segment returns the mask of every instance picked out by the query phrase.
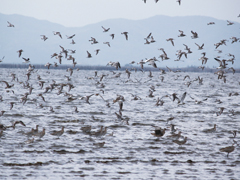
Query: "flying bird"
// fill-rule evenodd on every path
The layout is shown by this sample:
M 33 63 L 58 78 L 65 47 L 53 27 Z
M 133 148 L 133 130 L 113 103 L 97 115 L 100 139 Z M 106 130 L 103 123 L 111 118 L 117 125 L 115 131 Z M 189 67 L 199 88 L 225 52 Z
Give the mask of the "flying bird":
M 19 55 L 19 58 L 22 54 L 23 50 L 21 49 L 17 51 Z
M 122 32 L 121 34 L 125 35 L 126 40 L 128 40 L 128 32 Z
M 41 39 L 45 41 L 49 38 L 48 37 L 44 35 L 40 35 L 43 37 Z
M 8 25 L 7 27 L 14 27 L 14 25 L 7 21 Z
M 111 29 L 109 28 L 107 28 L 107 29 L 102 26 L 101 27 L 103 28 L 103 32 L 107 32 Z
M 87 50 L 87 55 L 88 53 L 87 58 L 92 58 L 92 56 Z
M 56 35 L 58 35 L 62 40 L 62 36 L 60 32 L 57 32 L 53 31 L 53 34 Z

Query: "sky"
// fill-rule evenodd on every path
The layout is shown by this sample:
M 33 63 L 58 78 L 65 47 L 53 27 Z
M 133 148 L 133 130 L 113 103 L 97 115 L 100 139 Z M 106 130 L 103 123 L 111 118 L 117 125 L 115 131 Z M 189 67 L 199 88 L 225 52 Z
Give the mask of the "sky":
M 157 4 L 154 0 L 147 0 L 147 4 L 142 0 L 0 0 L 0 13 L 5 14 L 17 14 L 36 18 L 42 20 L 47 20 L 51 22 L 57 23 L 67 27 L 82 27 L 87 25 L 97 23 L 109 19 L 121 18 L 135 20 L 145 19 L 156 15 L 177 16 L 187 16 L 196 15 L 207 16 L 222 20 L 226 20 L 240 22 L 240 17 L 238 17 L 240 13 L 240 0 L 182 0 L 181 4 L 180 6 L 176 0 L 159 0 Z

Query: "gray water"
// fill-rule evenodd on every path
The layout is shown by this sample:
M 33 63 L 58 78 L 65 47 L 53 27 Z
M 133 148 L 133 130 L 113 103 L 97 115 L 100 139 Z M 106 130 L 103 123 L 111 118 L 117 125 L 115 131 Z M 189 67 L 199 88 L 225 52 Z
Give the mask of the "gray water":
M 101 78 L 94 76 L 94 71 L 74 70 L 69 82 L 64 76 L 70 74 L 65 70 L 35 70 L 28 81 L 34 88 L 27 101 L 24 105 L 20 100 L 24 93 L 30 91 L 22 86 L 27 80 L 26 69 L 0 69 L 0 80 L 4 80 L 15 86 L 10 89 L 5 89 L 5 84 L 0 82 L 0 94 L 4 98 L 0 105 L 0 110 L 7 111 L 0 118 L 0 123 L 7 126 L 17 120 L 25 123 L 26 127 L 18 123 L 15 129 L 11 128 L 4 130 L 0 142 L 1 149 L 0 158 L 0 179 L 7 179 L 141 179 L 240 179 L 240 147 L 235 145 L 235 149 L 227 158 L 227 153 L 219 151 L 218 149 L 233 145 L 232 130 L 239 132 L 240 100 L 239 95 L 229 96 L 229 93 L 239 93 L 239 74 L 227 73 L 227 82 L 225 83 L 212 73 L 199 73 L 169 72 L 163 75 L 158 72 L 153 72 L 153 78 L 148 77 L 148 72 L 133 71 L 129 80 L 125 71 L 119 71 L 123 74 L 119 78 L 115 78 L 113 73 L 108 71 L 98 71 L 98 75 L 107 74 L 100 83 L 105 84 L 104 89 L 95 83 Z M 188 141 L 182 146 L 177 145 L 167 136 L 171 135 L 169 124 L 176 125 L 177 130 L 182 132 L 182 135 L 188 137 Z M 53 79 L 57 83 L 72 83 L 75 87 L 69 92 L 67 86 L 63 88 L 63 93 L 59 94 L 57 87 L 51 91 L 44 93 L 44 88 L 50 85 Z M 180 99 L 183 92 L 187 92 L 184 102 L 179 104 L 168 97 L 163 98 L 164 106 L 155 106 L 156 100 L 166 95 L 177 93 Z M 118 95 L 124 96 L 122 116 L 129 118 L 129 122 L 118 120 L 114 112 L 119 113 L 119 104 L 112 102 Z M 108 127 L 106 135 L 96 136 L 84 132 L 79 128 L 92 125 L 92 132 L 98 131 L 101 126 Z M 30 131 L 39 124 L 39 131 L 46 127 L 46 134 L 41 139 L 37 137 L 27 137 L 26 133 Z M 156 126 L 168 129 L 163 137 L 157 138 L 152 135 Z M 49 133 L 54 130 L 60 130 L 63 125 L 65 127 L 64 134 L 58 138 Z M 104 100 L 99 96 L 94 95 L 89 99 L 90 105 L 79 97 L 100 93 Z M 45 82 L 43 89 L 38 85 L 37 75 L 40 75 Z M 204 129 L 212 128 L 214 124 L 217 124 L 216 132 L 210 133 L 203 132 Z M 203 83 L 194 80 L 188 88 L 185 83 L 199 77 L 203 78 Z M 155 85 L 154 97 L 148 97 L 149 91 L 151 85 Z M 67 101 L 68 96 L 64 96 L 65 92 L 72 94 L 77 100 Z M 12 81 L 11 73 L 15 73 L 18 81 Z M 225 108 L 222 114 L 217 116 L 220 106 Z M 134 101 L 131 93 L 142 98 Z M 39 97 L 38 93 L 43 93 L 46 103 Z M 103 147 L 96 146 L 95 143 L 105 142 Z M 203 101 L 197 105 L 192 98 Z M 27 139 L 34 139 L 33 143 L 26 143 Z M 9 102 L 15 103 L 11 111 Z M 234 140 L 239 143 L 239 133 Z M 183 80 L 186 75 L 190 75 L 190 79 Z M 164 82 L 160 81 L 160 76 L 164 76 Z M 49 106 L 53 107 L 54 112 L 50 112 Z M 74 112 L 75 105 L 78 109 L 78 113 Z M 110 102 L 110 107 L 106 107 L 106 102 Z M 169 117 L 175 118 L 167 123 Z M 230 114 L 229 110 L 234 110 L 234 114 Z M 217 98 L 223 103 L 216 103 Z M 42 104 L 42 108 L 38 104 Z

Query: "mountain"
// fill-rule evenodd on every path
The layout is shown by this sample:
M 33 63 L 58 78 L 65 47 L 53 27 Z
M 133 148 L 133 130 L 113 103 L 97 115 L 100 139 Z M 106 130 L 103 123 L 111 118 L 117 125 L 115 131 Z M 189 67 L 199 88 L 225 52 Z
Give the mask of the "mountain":
M 82 27 L 65 27 L 61 25 L 47 21 L 19 15 L 8 15 L 0 14 L 0 26 L 1 30 L 0 37 L 0 58 L 5 56 L 3 63 L 23 63 L 23 58 L 30 58 L 31 64 L 42 64 L 58 62 L 58 60 L 50 57 L 54 53 L 59 53 L 61 50 L 60 45 L 66 49 L 76 50 L 76 53 L 71 55 L 75 58 L 78 65 L 105 65 L 110 61 L 119 61 L 122 66 L 133 61 L 138 62 L 142 59 L 156 57 L 159 61 L 157 63 L 158 67 L 177 67 L 200 66 L 202 61 L 198 60 L 202 55 L 201 52 L 206 52 L 206 57 L 209 58 L 205 66 L 210 68 L 219 66 L 218 62 L 214 60 L 215 56 L 222 56 L 218 59 L 230 59 L 229 53 L 234 54 L 236 59 L 234 63 L 228 62 L 228 67 L 240 68 L 240 59 L 239 42 L 232 43 L 230 38 L 234 36 L 238 38 L 240 30 L 240 23 L 234 22 L 234 25 L 227 25 L 227 21 L 219 20 L 213 18 L 201 16 L 172 17 L 164 16 L 155 16 L 147 19 L 139 20 L 115 19 L 111 19 Z M 182 57 L 180 61 L 175 61 L 177 58 L 176 54 L 177 50 L 186 51 L 183 44 L 188 45 L 193 53 L 189 54 L 187 58 Z M 145 44 L 145 39 L 151 31 L 156 43 Z M 215 48 L 214 44 L 219 43 L 221 39 L 226 39 L 226 45 L 222 45 L 217 48 L 223 52 L 219 54 Z M 162 61 L 159 57 L 162 53 L 158 48 L 163 48 L 170 59 Z M 198 32 L 199 39 L 191 39 L 192 34 L 191 31 Z M 71 40 L 66 37 L 75 34 L 74 40 L 77 44 L 70 44 Z M 94 37 L 99 43 L 91 45 L 90 38 Z M 62 39 L 58 36 L 53 34 L 53 30 L 62 33 Z M 183 30 L 186 35 L 185 37 L 179 37 L 179 30 Z M 204 42 L 204 49 L 200 51 L 195 43 L 202 45 Z M 18 58 L 17 50 L 23 49 L 22 57 Z M 122 33 L 127 30 L 129 39 L 127 41 Z M 63 58 L 63 64 L 70 64 L 73 62 Z M 42 40 L 40 35 L 45 35 L 49 38 L 45 41 Z M 169 38 L 174 38 L 174 47 L 171 42 L 165 40 Z M 16 27 L 8 27 L 7 21 L 11 22 Z M 111 29 L 107 32 L 103 32 L 102 26 Z M 92 58 L 87 58 L 87 51 L 92 54 Z M 94 54 L 96 49 L 101 49 L 98 55 Z M 110 34 L 115 33 L 115 37 L 112 41 Z M 215 25 L 206 25 L 210 22 L 215 22 Z M 102 42 L 110 42 L 110 47 Z

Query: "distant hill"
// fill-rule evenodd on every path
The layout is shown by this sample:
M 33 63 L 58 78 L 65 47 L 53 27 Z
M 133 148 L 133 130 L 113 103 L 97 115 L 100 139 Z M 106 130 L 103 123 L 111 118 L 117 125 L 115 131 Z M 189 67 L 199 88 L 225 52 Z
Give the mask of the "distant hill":
M 234 54 L 236 59 L 233 65 L 228 61 L 228 67 L 240 68 L 240 42 L 232 43 L 230 38 L 234 36 L 240 38 L 240 23 L 235 23 L 229 27 L 226 21 L 214 19 L 214 18 L 199 16 L 174 17 L 162 16 L 156 16 L 142 20 L 113 19 L 82 27 L 77 27 L 71 28 L 67 27 L 47 21 L 19 15 L 8 15 L 0 14 L 0 26 L 1 30 L 0 37 L 0 58 L 5 57 L 2 63 L 23 63 L 23 57 L 30 58 L 31 64 L 44 64 L 48 62 L 53 63 L 59 60 L 50 57 L 54 53 L 59 53 L 61 50 L 60 45 L 66 49 L 76 50 L 76 53 L 71 55 L 76 59 L 77 64 L 82 65 L 105 65 L 110 61 L 119 61 L 123 65 L 130 63 L 132 61 L 138 62 L 142 59 L 156 57 L 159 61 L 157 63 L 158 67 L 176 67 L 201 66 L 201 61 L 197 60 L 202 56 L 201 52 L 206 52 L 206 57 L 209 57 L 206 67 L 218 67 L 218 62 L 214 60 L 214 57 L 221 56 L 220 59 L 230 59 L 228 53 Z M 177 50 L 186 51 L 183 44 L 188 45 L 193 53 L 188 54 L 188 58 L 182 57 L 180 61 L 174 61 L 177 59 L 176 54 Z M 221 39 L 226 39 L 226 45 L 222 45 L 218 48 L 223 53 L 218 53 L 215 49 L 214 44 L 219 43 Z M 159 57 L 162 53 L 159 49 L 163 47 L 170 59 L 162 61 Z M 155 43 L 145 44 L 144 38 L 148 37 L 150 31 L 156 42 Z M 191 38 L 191 30 L 198 33 L 199 38 L 195 39 Z M 72 39 L 67 39 L 66 35 L 69 36 L 75 34 L 74 40 L 77 44 L 70 44 Z M 99 43 L 91 45 L 90 38 L 94 37 Z M 195 43 L 202 45 L 204 42 L 204 49 L 199 51 Z M 179 37 L 179 30 L 183 30 L 186 35 L 185 37 Z M 59 31 L 62 35 L 62 39 L 58 36 L 53 34 L 53 31 Z M 125 31 L 128 32 L 129 39 L 127 41 L 124 35 L 120 34 Z M 19 59 L 17 51 L 23 49 L 22 58 Z M 67 60 L 63 58 L 63 64 L 71 64 L 72 61 Z M 40 35 L 45 35 L 49 38 L 45 41 L 42 40 Z M 165 40 L 169 38 L 174 38 L 174 47 L 170 41 Z M 7 21 L 11 22 L 15 27 L 7 27 Z M 107 32 L 103 32 L 102 26 L 111 29 Z M 87 51 L 92 54 L 92 58 L 87 58 Z M 115 37 L 112 41 L 110 34 L 115 33 Z M 95 54 L 95 49 L 100 49 L 99 54 Z M 206 25 L 210 22 L 215 22 L 215 25 Z M 110 47 L 102 42 L 110 42 Z

